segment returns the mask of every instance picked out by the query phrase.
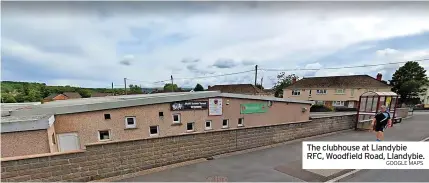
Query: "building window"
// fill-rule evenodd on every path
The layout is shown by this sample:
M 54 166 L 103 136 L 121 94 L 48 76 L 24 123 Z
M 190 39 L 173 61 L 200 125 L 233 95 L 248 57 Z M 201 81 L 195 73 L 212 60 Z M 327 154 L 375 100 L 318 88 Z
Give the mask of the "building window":
M 223 119 L 222 126 L 222 128 L 228 128 L 229 126 L 229 120 L 227 119 Z
M 344 106 L 344 101 L 333 101 L 333 106 Z
M 315 101 L 315 104 L 318 105 L 325 105 L 325 101 Z
M 336 89 L 335 93 L 338 94 L 345 94 L 345 89 Z
M 163 112 L 159 112 L 159 117 L 163 117 L 164 116 Z
M 159 126 L 150 126 L 150 136 L 155 136 L 159 135 Z
M 125 127 L 128 128 L 136 128 L 136 117 L 126 117 L 125 120 Z
M 212 128 L 212 121 L 206 121 L 205 124 L 205 129 L 207 130 L 211 130 Z
M 316 93 L 319 94 L 327 94 L 327 90 L 325 89 L 321 90 L 323 89 L 319 90 L 316 90 Z
M 107 119 L 111 119 L 111 118 L 110 114 L 104 114 L 104 118 Z
M 101 130 L 103 131 L 99 131 L 99 140 L 102 141 L 110 140 L 110 130 Z
M 354 96 L 354 93 L 355 89 L 351 89 L 351 96 Z
M 312 92 L 312 90 L 309 90 L 309 96 L 311 96 Z
M 56 144 L 55 134 L 52 134 L 52 143 L 55 144 Z
M 194 131 L 194 122 L 189 122 L 191 123 L 187 123 L 187 131 L 189 132 Z
M 299 96 L 300 94 L 300 90 L 292 90 L 292 95 L 295 96 Z
M 244 126 L 244 118 L 239 118 L 238 121 L 238 126 L 240 127 Z
M 181 123 L 180 114 L 173 114 L 173 123 Z

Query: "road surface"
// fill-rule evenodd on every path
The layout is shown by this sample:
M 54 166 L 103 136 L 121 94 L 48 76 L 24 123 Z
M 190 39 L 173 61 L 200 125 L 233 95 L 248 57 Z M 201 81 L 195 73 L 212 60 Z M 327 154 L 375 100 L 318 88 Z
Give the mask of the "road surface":
M 315 173 L 301 169 L 301 141 L 289 144 L 283 145 L 272 148 L 226 157 L 191 165 L 176 168 L 132 178 L 121 180 L 123 182 L 144 182 L 148 181 L 153 182 L 203 182 L 215 179 L 223 181 L 233 182 L 237 181 L 252 182 L 324 182 L 344 173 L 344 172 L 331 173 L 328 171 Z M 418 141 L 429 136 L 429 112 L 427 113 L 415 113 L 415 116 L 398 124 L 386 131 L 386 140 L 394 141 L 398 140 L 405 141 Z M 393 171 L 387 170 L 368 170 L 360 172 L 355 176 L 341 181 L 354 181 L 363 182 L 368 181 L 372 182 L 377 181 L 381 181 L 385 182 L 392 181 L 408 181 L 412 182 L 423 181 L 428 181 L 429 170 L 397 170 Z M 318 138 L 311 140 L 318 141 L 374 141 L 374 134 L 370 132 L 354 131 L 345 132 Z

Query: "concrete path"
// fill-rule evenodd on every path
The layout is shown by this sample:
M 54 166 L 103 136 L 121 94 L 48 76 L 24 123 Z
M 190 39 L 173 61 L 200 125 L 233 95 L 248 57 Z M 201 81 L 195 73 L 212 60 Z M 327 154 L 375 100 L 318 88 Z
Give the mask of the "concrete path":
M 132 178 L 120 180 L 124 182 L 168 182 L 172 181 L 177 182 L 198 182 L 212 181 L 233 182 L 237 181 L 246 182 L 299 182 L 303 181 L 310 182 L 321 182 L 326 181 L 334 176 L 338 176 L 341 171 L 327 172 L 301 170 L 301 149 L 302 141 L 284 145 L 271 148 L 217 159 L 200 163 L 149 174 Z M 429 136 L 429 113 L 416 114 L 413 118 L 404 121 L 387 130 L 386 135 L 386 140 L 417 141 L 425 138 Z M 374 134 L 370 132 L 355 131 L 351 131 L 313 139 L 313 141 L 374 141 Z M 420 181 L 422 177 L 429 175 L 428 171 L 412 171 L 404 172 L 404 180 L 412 181 Z M 344 181 L 378 181 L 379 176 L 376 171 L 368 171 L 366 174 L 362 172 L 361 177 L 352 178 Z M 387 172 L 385 176 L 396 174 L 396 172 Z M 391 175 L 392 180 L 399 181 L 399 179 L 394 179 Z
M 339 180 L 342 182 L 429 182 L 429 170 L 363 170 L 345 179 Z M 408 139 L 413 137 L 412 133 L 424 134 L 423 130 L 427 130 L 427 126 L 429 126 L 429 111 L 425 112 L 418 111 L 420 112 L 415 112 L 413 117 L 413 121 L 405 121 L 399 128 L 410 130 L 415 130 L 415 132 L 411 132 L 411 134 L 407 134 Z M 418 123 L 422 125 L 418 125 L 419 128 L 422 127 L 422 129 L 413 128 L 411 124 L 416 124 Z M 417 123 L 414 121 L 419 121 Z

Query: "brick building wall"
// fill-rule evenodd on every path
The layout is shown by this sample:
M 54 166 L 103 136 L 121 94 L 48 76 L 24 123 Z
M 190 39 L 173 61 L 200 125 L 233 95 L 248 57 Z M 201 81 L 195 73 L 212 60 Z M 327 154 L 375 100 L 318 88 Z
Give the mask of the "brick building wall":
M 16 158 L 2 159 L 1 166 L 1 181 L 67 181 L 82 182 L 100 179 L 132 173 L 151 168 L 215 155 L 235 151 L 258 147 L 321 134 L 354 128 L 354 123 L 355 115 L 344 116 L 317 118 L 308 121 L 247 128 L 208 132 L 139 140 L 120 142 L 112 142 L 103 144 L 89 145 L 83 152 L 50 154 L 45 156 L 27 158 Z
M 244 118 L 244 127 L 249 127 L 280 124 L 288 122 L 304 121 L 309 119 L 310 111 L 301 112 L 303 107 L 309 109 L 311 105 L 307 104 L 278 102 L 273 102 L 271 106 L 266 113 L 240 114 L 240 104 L 251 103 L 266 103 L 266 101 L 242 99 L 230 98 L 223 98 L 223 114 L 220 116 L 208 116 L 208 109 L 202 110 L 193 110 L 171 111 L 169 103 L 149 105 L 115 109 L 68 114 L 55 115 L 55 130 L 56 134 L 75 132 L 78 133 L 81 149 L 85 149 L 85 145 L 99 142 L 98 135 L 98 130 L 110 130 L 111 141 L 120 141 L 146 138 L 150 138 L 149 131 L 149 126 L 158 126 L 159 130 L 159 137 L 175 135 L 188 134 L 186 125 L 189 121 L 194 123 L 195 132 L 205 132 L 205 121 L 212 121 L 212 131 L 222 130 L 222 119 L 229 119 L 229 129 L 234 129 L 238 128 L 238 118 Z M 125 129 L 125 117 L 131 116 L 136 118 L 136 129 Z M 180 114 L 181 121 L 181 125 L 173 124 L 172 114 Z M 111 119 L 104 119 L 104 114 L 110 114 Z M 164 117 L 159 117 L 159 112 L 163 112 Z M 197 101 L 208 101 L 208 99 L 201 99 Z
M 35 154 L 47 153 L 51 152 L 50 149 L 47 130 L 31 130 L 33 131 L 15 132 L 1 133 L 1 157 L 20 156 Z

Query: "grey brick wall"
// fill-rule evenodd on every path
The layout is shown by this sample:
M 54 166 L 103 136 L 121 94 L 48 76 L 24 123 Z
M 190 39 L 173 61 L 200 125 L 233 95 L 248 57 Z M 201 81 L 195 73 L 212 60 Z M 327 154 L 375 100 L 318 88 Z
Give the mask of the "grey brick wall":
M 45 182 L 64 181 L 83 182 L 121 175 L 132 173 L 151 168 L 230 152 L 264 146 L 291 140 L 306 137 L 353 128 L 355 117 L 353 114 L 348 116 L 342 116 L 323 118 L 317 118 L 307 122 L 293 123 L 277 125 L 220 131 L 150 139 L 87 146 L 86 151 L 77 153 L 54 155 L 50 156 L 7 161 L 1 161 L 1 181 L 11 182 L 14 181 L 32 181 Z

